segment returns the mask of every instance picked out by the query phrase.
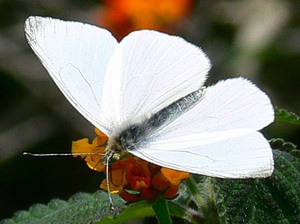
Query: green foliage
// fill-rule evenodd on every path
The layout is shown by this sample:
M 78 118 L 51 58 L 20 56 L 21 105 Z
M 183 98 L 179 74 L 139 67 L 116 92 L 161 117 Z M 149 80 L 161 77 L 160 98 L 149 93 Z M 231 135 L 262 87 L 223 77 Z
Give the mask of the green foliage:
M 77 224 L 90 223 L 103 217 L 113 216 L 120 211 L 125 202 L 118 197 L 113 197 L 115 204 L 116 210 L 109 210 L 109 205 L 108 196 L 106 192 L 102 191 L 98 191 L 93 194 L 82 193 L 78 193 L 73 196 L 67 201 L 56 199 L 51 200 L 48 205 L 36 204 L 30 207 L 28 211 L 20 211 L 16 213 L 12 219 L 7 219 L 0 222 L 2 224 L 17 224 L 15 223 L 24 224 L 45 224 L 52 223 Z
M 292 112 L 286 111 L 288 110 L 277 108 L 275 108 L 276 119 L 291 123 L 300 125 L 300 117 L 294 113 Z
M 192 200 L 195 205 L 196 209 L 198 212 L 200 217 L 198 218 L 199 222 L 196 223 L 215 224 L 219 224 L 220 222 L 218 212 L 216 206 L 216 198 L 214 186 L 214 178 L 207 177 L 203 176 L 197 176 L 193 177 L 192 175 L 192 177 L 186 180 L 187 188 L 191 196 Z
M 107 192 L 99 191 L 93 194 L 79 193 L 72 197 L 67 201 L 56 199 L 52 200 L 48 205 L 37 204 L 30 207 L 28 211 L 21 211 L 16 213 L 12 219 L 3 220 L 0 224 L 33 223 L 83 223 L 104 224 L 123 223 L 130 220 L 157 216 L 160 223 L 171 223 L 168 215 L 168 209 L 171 217 L 178 217 L 192 223 L 214 224 L 218 223 L 223 224 L 253 223 L 288 224 L 300 223 L 300 164 L 299 151 L 294 144 L 285 142 L 281 139 L 272 139 L 271 144 L 274 149 L 275 170 L 271 177 L 264 179 L 259 179 L 237 180 L 212 178 L 201 176 L 196 176 L 186 181 L 186 185 L 182 186 L 179 196 L 174 200 L 167 202 L 162 198 L 154 203 L 149 203 L 145 201 L 140 201 L 135 203 L 127 204 L 116 195 L 112 195 L 116 210 L 110 210 Z
M 281 138 L 277 138 L 275 139 L 271 139 L 270 142 L 271 146 L 273 149 L 277 149 L 285 152 L 289 152 L 291 154 L 296 157 L 300 157 L 300 150 L 298 150 L 296 145 L 290 142 L 286 142 L 282 139 Z
M 275 168 L 274 172 L 271 177 L 265 179 L 245 180 L 216 180 L 217 196 L 217 205 L 221 222 L 222 223 L 268 223 L 272 224 L 295 223 L 300 223 L 300 191 L 299 159 L 286 152 L 278 150 L 274 150 Z
M 110 215 L 102 218 L 102 217 L 97 220 L 98 221 L 93 222 L 93 224 L 112 224 L 123 223 L 130 220 L 135 219 L 153 216 L 155 215 L 153 210 L 150 204 L 145 201 L 138 201 L 140 202 L 130 204 L 126 206 L 123 206 L 122 212 L 120 213 L 116 216 Z
M 163 197 L 159 197 L 152 205 L 152 207 L 155 213 L 157 218 L 159 221 L 159 223 L 170 224 L 172 223 L 167 202 Z

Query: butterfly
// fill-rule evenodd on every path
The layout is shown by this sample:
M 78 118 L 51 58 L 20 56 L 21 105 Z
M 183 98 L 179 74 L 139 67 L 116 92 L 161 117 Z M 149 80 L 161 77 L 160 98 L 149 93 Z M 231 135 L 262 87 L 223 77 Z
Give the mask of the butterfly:
M 253 178 L 270 176 L 274 168 L 272 150 L 267 139 L 258 131 L 274 121 L 274 111 L 269 97 L 250 81 L 242 77 L 223 80 L 212 86 L 203 87 L 211 66 L 210 60 L 200 48 L 179 37 L 152 30 L 140 30 L 132 32 L 119 43 L 108 30 L 80 22 L 68 21 L 45 17 L 31 16 L 25 21 L 25 33 L 29 44 L 61 91 L 72 105 L 90 122 L 109 137 L 105 155 L 109 161 L 115 155 L 122 155 L 128 153 L 160 166 L 187 172 L 221 178 Z

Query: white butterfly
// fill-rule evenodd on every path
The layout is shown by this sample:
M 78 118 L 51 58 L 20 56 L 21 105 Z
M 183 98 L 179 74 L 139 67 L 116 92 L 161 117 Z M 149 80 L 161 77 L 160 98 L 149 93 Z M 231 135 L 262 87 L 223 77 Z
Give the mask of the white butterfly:
M 270 176 L 273 170 L 273 160 L 272 151 L 268 142 L 258 130 L 270 124 L 274 119 L 274 112 L 268 96 L 249 81 L 243 78 L 236 78 L 218 82 L 215 86 L 207 87 L 204 91 L 202 87 L 211 66 L 209 60 L 201 49 L 187 42 L 181 38 L 150 30 L 143 30 L 132 32 L 119 43 L 106 29 L 78 22 L 64 21 L 52 18 L 30 17 L 25 21 L 25 32 L 29 43 L 59 88 L 74 107 L 90 122 L 109 136 L 108 148 L 121 153 L 125 150 L 140 158 L 161 166 L 203 175 L 225 178 L 250 178 Z

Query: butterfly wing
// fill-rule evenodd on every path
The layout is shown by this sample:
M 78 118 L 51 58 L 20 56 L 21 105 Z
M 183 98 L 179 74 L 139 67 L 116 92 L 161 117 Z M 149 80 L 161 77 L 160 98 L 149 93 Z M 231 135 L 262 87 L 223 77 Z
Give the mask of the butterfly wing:
M 257 131 L 270 123 L 274 120 L 274 113 L 269 98 L 260 90 L 254 85 L 247 80 L 240 78 L 218 82 L 215 86 L 208 87 L 202 100 L 194 107 L 165 127 L 160 130 L 148 139 L 146 145 L 138 150 L 130 151 L 134 155 L 162 166 L 184 171 L 211 176 L 228 178 L 265 177 L 270 175 L 273 170 L 273 161 L 272 152 L 269 144 L 265 138 Z
M 121 124 L 138 122 L 163 108 L 179 98 L 184 96 L 189 93 L 198 89 L 203 85 L 210 67 L 210 62 L 201 49 L 187 42 L 179 37 L 172 36 L 155 31 L 145 30 L 139 30 L 131 33 L 122 40 L 113 55 L 107 70 L 104 89 L 103 105 L 106 105 L 106 110 L 112 111 L 110 120 L 114 122 L 114 127 L 118 127 Z
M 72 105 L 94 125 L 99 128 L 107 134 L 111 133 L 110 123 L 107 118 L 110 111 L 104 110 L 101 100 L 103 93 L 104 75 L 111 56 L 118 44 L 115 38 L 106 30 L 90 25 L 78 22 L 64 21 L 52 18 L 34 17 L 29 17 L 25 23 L 25 33 L 28 41 L 31 47 L 39 58 L 57 85 Z
M 201 144 L 201 145 L 190 147 L 188 146 L 174 149 L 175 142 L 171 144 L 163 144 L 159 142 L 151 143 L 149 148 L 131 152 L 135 155 L 141 158 L 161 166 L 188 172 L 215 177 L 226 178 L 251 178 L 266 177 L 270 176 L 273 170 L 273 162 L 271 149 L 266 139 L 258 132 L 252 132 L 250 133 L 221 141 L 217 141 L 206 145 Z

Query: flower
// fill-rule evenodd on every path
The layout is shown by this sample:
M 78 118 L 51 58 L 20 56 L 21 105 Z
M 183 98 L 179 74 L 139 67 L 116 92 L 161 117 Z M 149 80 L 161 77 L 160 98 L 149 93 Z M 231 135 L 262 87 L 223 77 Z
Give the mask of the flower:
M 72 153 L 82 153 L 81 158 L 85 160 L 88 166 L 92 169 L 99 172 L 103 171 L 104 167 L 105 167 L 103 163 L 100 162 L 102 157 L 102 155 L 105 149 L 105 145 L 108 139 L 108 137 L 98 129 L 96 128 L 95 127 L 95 131 L 97 135 L 97 137 L 92 141 L 91 145 L 88 139 L 86 138 L 76 141 L 72 141 Z M 88 155 L 88 153 L 94 154 L 92 155 Z
M 189 173 L 166 168 L 153 164 L 129 154 L 124 158 L 110 164 L 109 165 L 109 174 L 105 174 L 109 177 L 109 187 L 107 178 L 104 179 L 100 185 L 100 188 L 108 190 L 112 193 L 117 193 L 124 199 L 128 201 L 135 201 L 141 199 L 154 200 L 161 195 L 166 198 L 174 198 L 177 194 L 181 181 L 189 177 Z M 93 170 L 106 173 L 106 167 L 102 160 L 108 137 L 98 129 L 94 128 L 97 135 L 90 144 L 87 138 L 72 142 L 72 153 L 84 153 L 81 155 L 73 155 L 75 156 L 79 156 L 86 161 L 87 165 Z
M 133 30 L 140 29 L 154 29 L 167 32 L 171 32 L 174 28 L 183 18 L 187 17 L 191 9 L 192 4 L 193 0 L 150 0 L 146 1 L 142 0 L 103 0 L 106 5 L 102 10 L 102 8 L 97 12 L 96 16 L 96 20 L 98 24 L 105 27 L 109 29 L 119 38 L 123 37 Z

